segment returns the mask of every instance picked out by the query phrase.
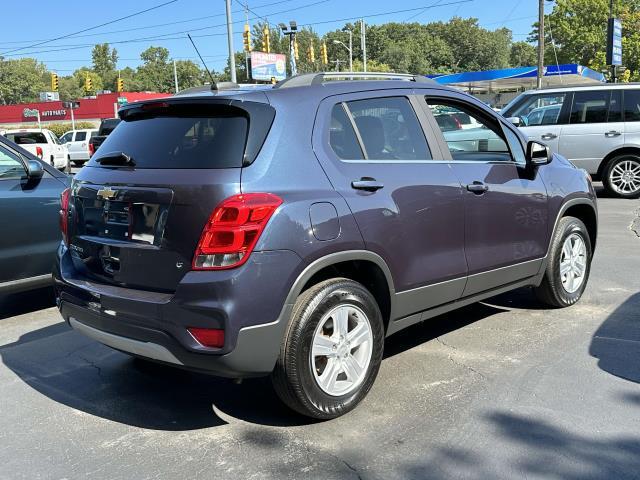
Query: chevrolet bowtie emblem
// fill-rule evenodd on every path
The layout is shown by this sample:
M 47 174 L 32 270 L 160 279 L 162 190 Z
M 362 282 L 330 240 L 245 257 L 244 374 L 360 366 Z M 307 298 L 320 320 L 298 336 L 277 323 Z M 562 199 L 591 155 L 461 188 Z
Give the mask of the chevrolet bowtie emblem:
M 114 199 L 117 195 L 117 191 L 108 187 L 98 190 L 96 196 L 106 200 Z

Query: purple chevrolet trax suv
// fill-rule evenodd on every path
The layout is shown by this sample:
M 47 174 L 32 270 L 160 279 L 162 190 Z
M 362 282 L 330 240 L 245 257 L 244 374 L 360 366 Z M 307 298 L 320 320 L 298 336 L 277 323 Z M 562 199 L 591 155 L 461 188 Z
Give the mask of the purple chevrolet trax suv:
M 574 304 L 586 288 L 597 232 L 596 198 L 588 174 L 536 141 L 528 141 L 512 124 L 469 95 L 413 75 L 320 73 L 296 76 L 269 87 L 220 84 L 187 91 L 170 98 L 126 105 L 119 112 L 121 122 L 61 196 L 60 223 L 63 236 L 54 273 L 59 311 L 76 331 L 122 352 L 169 365 L 234 378 L 270 375 L 279 397 L 297 412 L 320 419 L 334 418 L 354 408 L 368 394 L 381 365 L 385 337 L 423 320 L 509 290 L 531 286 L 541 301 L 555 308 Z M 473 118 L 472 127 L 463 130 L 458 118 Z M 452 122 L 435 119 L 450 114 Z

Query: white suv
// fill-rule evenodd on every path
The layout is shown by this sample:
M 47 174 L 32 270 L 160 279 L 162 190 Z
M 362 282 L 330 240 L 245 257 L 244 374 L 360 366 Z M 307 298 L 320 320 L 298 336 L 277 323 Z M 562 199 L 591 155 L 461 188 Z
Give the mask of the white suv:
M 66 132 L 60 139 L 61 143 L 67 146 L 70 160 L 77 166 L 80 166 L 90 159 L 89 142 L 90 138 L 98 134 L 98 129 L 82 129 L 80 130 L 74 130 Z
M 502 114 L 512 119 L 531 140 L 543 140 L 556 152 L 560 153 L 577 166 L 585 169 L 596 179 L 601 179 L 606 189 L 618 196 L 626 198 L 640 198 L 640 84 L 604 84 L 593 86 L 577 86 L 529 91 L 518 96 L 503 109 Z

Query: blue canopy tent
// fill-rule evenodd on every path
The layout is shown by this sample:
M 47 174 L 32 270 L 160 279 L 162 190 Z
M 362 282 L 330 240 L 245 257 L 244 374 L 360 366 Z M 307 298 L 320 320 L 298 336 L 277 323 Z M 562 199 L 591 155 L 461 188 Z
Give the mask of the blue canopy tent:
M 458 73 L 454 74 L 434 75 L 428 76 L 439 83 L 466 89 L 473 93 L 486 92 L 495 92 L 516 90 L 520 91 L 536 87 L 537 66 L 526 67 Z M 558 66 L 554 65 L 544 67 L 543 86 L 556 86 L 604 82 L 605 78 L 603 74 L 583 66 L 575 64 L 563 64 Z

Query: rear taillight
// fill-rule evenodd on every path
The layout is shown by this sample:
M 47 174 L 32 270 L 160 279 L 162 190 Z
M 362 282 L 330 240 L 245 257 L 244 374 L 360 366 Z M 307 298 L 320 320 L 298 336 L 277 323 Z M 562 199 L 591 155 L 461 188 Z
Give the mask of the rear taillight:
M 95 152 L 95 148 L 93 144 L 89 143 L 89 155 L 92 156 Z
M 65 245 L 69 246 L 68 231 L 68 216 L 69 210 L 70 188 L 65 188 L 67 189 L 63 190 L 60 196 L 60 209 L 59 213 L 60 219 L 60 228 Z
M 43 151 L 41 147 L 37 146 L 36 147 L 36 156 L 40 158 L 41 160 L 43 157 Z
M 282 199 L 275 195 L 267 193 L 250 193 L 235 195 L 228 198 L 215 208 L 204 228 L 193 259 L 193 269 L 199 270 L 222 269 L 233 268 L 243 264 L 247 260 L 272 214 L 282 203 Z
M 199 328 L 191 327 L 187 329 L 190 334 L 194 337 L 197 342 L 206 347 L 222 348 L 224 345 L 224 330 L 220 329 Z

